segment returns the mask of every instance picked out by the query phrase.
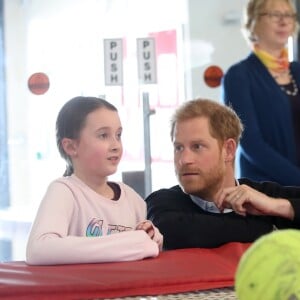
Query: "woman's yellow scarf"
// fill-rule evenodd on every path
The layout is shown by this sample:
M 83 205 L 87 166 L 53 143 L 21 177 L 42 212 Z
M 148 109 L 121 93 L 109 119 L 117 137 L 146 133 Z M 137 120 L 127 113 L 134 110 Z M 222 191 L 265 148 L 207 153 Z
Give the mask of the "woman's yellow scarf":
M 283 49 L 279 58 L 273 56 L 261 49 L 257 46 L 255 46 L 253 50 L 253 51 L 266 67 L 272 71 L 281 73 L 282 72 L 286 71 L 289 69 L 288 50 L 285 48 Z

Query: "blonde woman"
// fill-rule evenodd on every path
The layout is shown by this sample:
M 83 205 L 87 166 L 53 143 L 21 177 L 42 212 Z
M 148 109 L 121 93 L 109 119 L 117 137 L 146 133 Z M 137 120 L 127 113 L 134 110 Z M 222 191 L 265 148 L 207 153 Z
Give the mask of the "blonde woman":
M 277 182 L 284 185 L 300 185 L 300 96 L 299 92 L 300 80 L 300 64 L 296 62 L 289 62 L 287 46 L 288 39 L 297 31 L 297 15 L 292 0 L 250 0 L 246 8 L 245 31 L 251 46 L 251 52 L 248 57 L 230 67 L 223 78 L 222 91 L 222 100 L 234 109 L 240 117 L 245 127 L 240 146 L 239 160 L 241 177 L 245 177 L 259 181 L 265 180 Z

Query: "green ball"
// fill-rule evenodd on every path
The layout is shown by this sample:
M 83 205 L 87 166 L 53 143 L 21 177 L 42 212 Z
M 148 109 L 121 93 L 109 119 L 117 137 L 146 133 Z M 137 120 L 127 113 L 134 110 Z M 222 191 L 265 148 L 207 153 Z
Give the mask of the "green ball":
M 239 300 L 300 300 L 300 230 L 289 229 L 272 232 L 261 237 L 253 243 L 243 255 L 239 263 L 235 276 L 235 290 Z

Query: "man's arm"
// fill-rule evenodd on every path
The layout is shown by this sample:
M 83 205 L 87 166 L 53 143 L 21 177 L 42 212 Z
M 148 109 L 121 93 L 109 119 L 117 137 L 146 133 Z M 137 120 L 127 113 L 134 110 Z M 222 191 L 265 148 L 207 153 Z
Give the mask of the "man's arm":
M 257 215 L 264 215 L 281 217 L 286 219 L 293 220 L 295 214 L 294 209 L 290 202 L 286 199 L 282 198 L 274 198 L 267 195 L 263 193 L 258 191 L 247 185 L 241 185 L 223 189 L 216 203 L 218 207 L 222 210 L 226 207 L 233 209 L 237 213 L 244 216 L 248 214 Z
M 187 194 L 183 193 L 179 187 L 176 189 L 164 189 L 152 193 L 146 199 L 148 214 L 148 218 L 157 226 L 164 237 L 164 249 L 190 248 L 195 247 L 213 248 L 229 242 L 251 242 L 263 234 L 271 231 L 273 226 L 269 218 L 259 218 L 255 216 L 249 216 L 247 220 L 243 217 L 233 212 L 224 214 L 206 212 L 196 205 Z

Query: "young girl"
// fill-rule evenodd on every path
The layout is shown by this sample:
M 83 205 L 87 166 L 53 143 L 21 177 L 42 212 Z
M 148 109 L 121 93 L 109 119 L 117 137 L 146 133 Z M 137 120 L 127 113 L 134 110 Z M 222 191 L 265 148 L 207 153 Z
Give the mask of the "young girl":
M 102 99 L 91 97 L 76 97 L 67 102 L 62 108 L 58 115 L 56 123 L 56 138 L 59 151 L 62 157 L 66 160 L 67 168 L 64 177 L 57 179 L 50 184 L 40 206 L 35 220 L 33 224 L 27 245 L 26 260 L 27 264 L 38 265 L 86 263 L 139 260 L 144 258 L 157 256 L 162 247 L 163 238 L 159 231 L 150 221 L 146 220 L 146 205 L 144 200 L 131 188 L 123 183 L 119 183 L 108 181 L 107 177 L 115 172 L 122 155 L 122 144 L 121 140 L 122 128 L 117 110 L 113 105 Z

